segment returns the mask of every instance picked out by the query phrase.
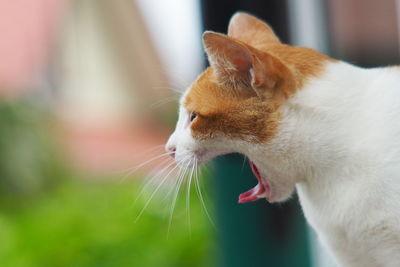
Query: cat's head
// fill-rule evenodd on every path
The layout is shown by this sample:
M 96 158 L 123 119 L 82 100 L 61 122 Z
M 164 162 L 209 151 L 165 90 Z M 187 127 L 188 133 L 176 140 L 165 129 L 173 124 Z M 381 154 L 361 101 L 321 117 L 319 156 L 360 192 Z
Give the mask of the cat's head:
M 265 23 L 254 17 L 244 13 L 237 13 L 231 19 L 227 35 L 211 32 L 205 32 L 203 36 L 204 46 L 211 66 L 204 71 L 183 95 L 180 101 L 179 117 L 175 131 L 170 137 L 166 146 L 166 150 L 173 154 L 177 162 L 182 165 L 191 164 L 195 161 L 199 164 L 203 163 L 218 155 L 234 152 L 242 153 L 247 156 L 250 160 L 253 171 L 259 181 L 259 185 L 253 189 L 241 195 L 240 202 L 248 202 L 264 197 L 271 201 L 282 201 L 289 197 L 293 190 L 295 182 L 284 178 L 269 177 L 263 163 L 265 153 L 270 153 L 267 147 L 279 134 L 282 117 L 282 109 L 286 102 L 301 88 L 308 78 L 320 72 L 326 57 L 308 48 L 294 47 L 282 44 L 269 26 Z

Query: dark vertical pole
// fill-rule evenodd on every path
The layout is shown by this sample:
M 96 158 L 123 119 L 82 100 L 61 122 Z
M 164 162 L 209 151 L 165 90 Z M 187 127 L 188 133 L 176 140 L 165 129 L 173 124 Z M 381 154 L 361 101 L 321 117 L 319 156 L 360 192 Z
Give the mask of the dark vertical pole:
M 256 184 L 256 180 L 251 172 L 247 163 L 243 165 L 244 159 L 239 155 L 229 155 L 215 160 L 214 187 L 216 206 L 217 227 L 220 247 L 220 261 L 218 266 L 227 267 L 238 267 L 267 266 L 276 267 L 310 266 L 310 259 L 304 220 L 298 202 L 296 198 L 282 205 L 271 205 L 262 200 L 248 204 L 237 204 L 239 194 L 249 189 Z M 287 17 L 287 2 L 283 0 L 260 0 L 256 1 L 234 0 L 202 0 L 202 6 L 204 29 L 220 32 L 226 32 L 230 17 L 238 10 L 249 12 L 268 22 L 273 28 L 283 42 L 289 42 L 289 31 Z

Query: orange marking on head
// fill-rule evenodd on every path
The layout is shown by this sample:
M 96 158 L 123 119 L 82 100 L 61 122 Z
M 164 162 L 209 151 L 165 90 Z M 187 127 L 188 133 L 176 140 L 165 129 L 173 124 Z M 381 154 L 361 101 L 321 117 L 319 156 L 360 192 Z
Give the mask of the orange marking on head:
M 216 81 L 215 75 L 212 68 L 208 68 L 198 79 L 193 85 L 184 102 L 185 108 L 190 112 L 196 112 L 198 115 L 191 125 L 192 131 L 196 139 L 205 139 L 220 136 L 224 136 L 236 139 L 236 138 L 256 143 L 265 142 L 271 140 L 274 136 L 278 127 L 279 119 L 278 105 L 272 101 L 261 101 L 259 97 L 250 91 L 238 90 L 229 90 Z
M 229 28 L 229 36 L 210 32 L 204 34 L 204 41 L 211 65 L 199 77 L 192 86 L 184 101 L 184 105 L 190 113 L 195 111 L 198 115 L 191 125 L 192 133 L 196 139 L 205 139 L 217 136 L 223 136 L 245 140 L 256 143 L 263 143 L 269 141 L 276 136 L 280 122 L 281 116 L 280 110 L 285 101 L 303 87 L 307 80 L 322 73 L 325 62 L 334 60 L 309 48 L 291 46 L 282 44 L 268 25 L 252 16 L 243 13 L 239 13 L 232 18 Z

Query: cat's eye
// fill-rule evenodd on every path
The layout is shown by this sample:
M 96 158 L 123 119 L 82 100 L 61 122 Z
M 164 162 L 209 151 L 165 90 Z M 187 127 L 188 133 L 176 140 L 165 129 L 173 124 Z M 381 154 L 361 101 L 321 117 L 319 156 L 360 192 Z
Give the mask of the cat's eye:
M 190 114 L 190 122 L 191 122 L 197 117 L 197 113 L 193 112 Z

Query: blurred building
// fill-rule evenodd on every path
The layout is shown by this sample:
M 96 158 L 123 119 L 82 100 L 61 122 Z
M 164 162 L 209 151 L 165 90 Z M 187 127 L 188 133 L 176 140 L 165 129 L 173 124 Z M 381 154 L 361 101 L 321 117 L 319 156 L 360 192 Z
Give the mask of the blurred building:
M 23 1 L 0 1 L 0 31 L 1 35 L 0 50 L 0 58 L 2 59 L 0 63 L 0 97 L 3 98 L 13 96 L 18 96 L 23 93 L 29 93 L 32 89 L 41 85 L 43 81 L 43 74 L 48 68 L 48 62 L 51 57 L 51 53 L 50 49 L 54 47 L 54 42 L 58 35 L 58 31 L 63 17 L 68 6 L 68 0 L 53 1 L 51 0 L 27 0 Z
M 165 142 L 175 117 L 178 95 L 201 70 L 200 43 L 192 36 L 196 34 L 200 38 L 199 29 L 196 20 L 186 18 L 190 12 L 190 4 L 182 5 L 183 1 L 176 1 L 163 8 L 158 2 L 122 0 L 124 1 L 91 0 L 93 1 L 73 1 L 59 44 L 59 55 L 55 61 L 60 84 L 57 97 L 58 107 L 63 117 L 69 124 L 67 134 L 71 136 L 71 145 L 76 157 L 80 159 L 81 165 L 104 170 L 108 166 L 114 168 L 130 167 L 146 160 L 143 151 Z M 174 16 L 168 16 L 167 9 L 174 10 Z M 162 147 L 155 152 L 164 151 Z
M 372 0 L 353 0 L 349 1 L 343 0 L 328 0 L 327 6 L 331 45 L 332 54 L 340 59 L 364 66 L 382 66 L 394 64 L 399 64 L 400 60 L 399 49 L 400 2 L 397 0 L 376 1 Z

